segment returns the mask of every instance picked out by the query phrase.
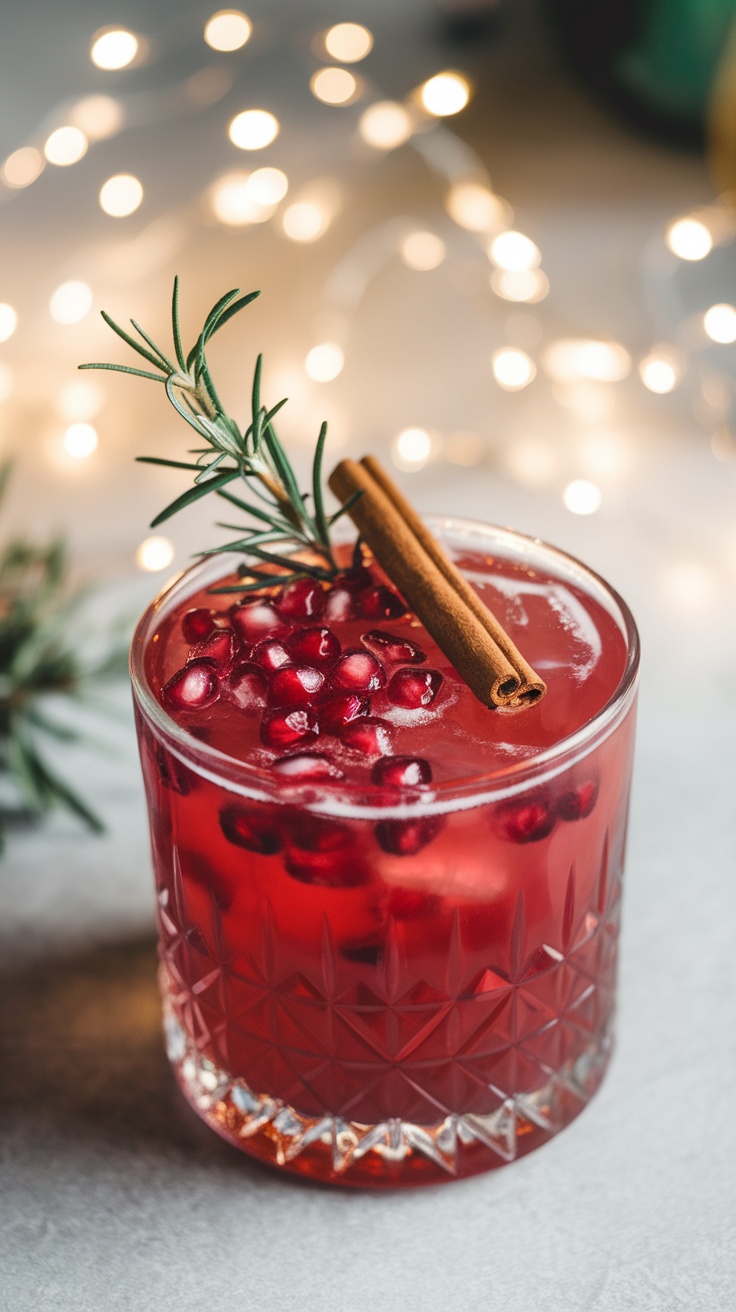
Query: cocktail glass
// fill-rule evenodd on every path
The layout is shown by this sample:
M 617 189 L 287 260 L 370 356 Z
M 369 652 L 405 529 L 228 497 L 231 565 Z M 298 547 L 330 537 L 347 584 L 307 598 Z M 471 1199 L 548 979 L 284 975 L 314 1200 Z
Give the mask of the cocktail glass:
M 568 582 L 610 616 L 622 640 L 623 665 L 612 694 L 583 725 L 533 756 L 495 768 L 479 759 L 477 775 L 395 796 L 333 782 L 292 784 L 262 766 L 230 758 L 186 730 L 169 715 L 149 683 L 147 655 L 163 620 L 186 611 L 194 594 L 221 579 L 228 566 L 216 555 L 172 580 L 138 625 L 132 649 L 132 676 L 156 876 L 162 991 L 168 1052 L 182 1090 L 197 1113 L 229 1142 L 263 1161 L 298 1174 L 343 1185 L 391 1186 L 441 1181 L 501 1166 L 544 1143 L 577 1116 L 599 1086 L 611 1053 L 622 880 L 633 744 L 638 659 L 638 633 L 626 605 L 603 580 L 566 554 L 520 534 L 454 518 L 428 521 L 448 549 L 466 559 L 510 559 L 534 571 L 541 589 Z

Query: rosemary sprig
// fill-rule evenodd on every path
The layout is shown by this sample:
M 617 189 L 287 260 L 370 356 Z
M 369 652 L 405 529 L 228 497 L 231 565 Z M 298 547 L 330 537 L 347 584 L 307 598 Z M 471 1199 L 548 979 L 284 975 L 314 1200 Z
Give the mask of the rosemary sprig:
M 103 824 L 67 781 L 57 774 L 47 759 L 43 744 L 51 739 L 67 745 L 80 740 L 84 734 L 54 715 L 48 701 L 59 696 L 81 700 L 91 678 L 123 672 L 125 663 L 123 644 L 109 657 L 92 663 L 84 658 L 85 643 L 73 640 L 70 621 L 81 595 L 69 593 L 65 546 L 60 540 L 44 547 L 21 538 L 9 541 L 0 551 L 0 848 L 8 819 L 38 819 L 58 805 L 72 812 L 95 832 L 102 832 Z M 0 467 L 0 499 L 7 486 L 10 465 Z
M 225 411 L 212 380 L 206 354 L 209 341 L 229 320 L 259 295 L 256 291 L 240 297 L 239 288 L 226 293 L 211 310 L 191 350 L 184 355 L 179 318 L 179 287 L 175 277 L 171 310 L 174 363 L 132 319 L 131 323 L 139 341 L 103 312 L 103 318 L 113 331 L 158 372 L 123 365 L 96 363 L 84 364 L 79 367 L 114 370 L 161 382 L 173 407 L 206 444 L 190 451 L 193 461 L 177 461 L 151 456 L 137 457 L 141 462 L 187 470 L 194 475 L 193 485 L 171 502 L 150 524 L 153 528 L 209 493 L 214 493 L 259 523 L 242 525 L 219 524 L 238 533 L 236 540 L 198 553 L 203 556 L 223 552 L 241 552 L 270 568 L 259 570 L 246 563 L 237 569 L 241 579 L 252 580 L 237 587 L 211 589 L 215 592 L 243 592 L 306 575 L 325 581 L 339 572 L 329 537 L 333 524 L 352 507 L 353 501 L 328 517 L 325 511 L 322 488 L 322 462 L 327 432 L 327 423 L 322 423 L 313 461 L 311 496 L 300 491 L 294 471 L 272 422 L 286 399 L 267 410 L 261 399 L 262 355 L 257 356 L 252 385 L 250 423 L 244 429 Z M 225 489 L 235 482 L 243 496 Z

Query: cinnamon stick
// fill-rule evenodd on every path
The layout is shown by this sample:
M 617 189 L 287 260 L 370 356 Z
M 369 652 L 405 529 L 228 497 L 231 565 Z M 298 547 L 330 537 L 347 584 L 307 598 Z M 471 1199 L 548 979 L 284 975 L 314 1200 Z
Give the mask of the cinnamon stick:
M 368 455 L 360 462 L 395 507 L 430 558 L 477 618 L 506 657 L 520 678 L 520 686 L 509 700 L 510 705 L 529 704 L 540 699 L 546 693 L 546 685 L 525 659 L 498 620 L 455 566 L 440 543 L 431 533 L 407 499 L 386 472 L 375 457 Z
M 331 488 L 344 503 L 359 490 L 363 494 L 349 512 L 359 531 L 409 605 L 477 697 L 486 705 L 526 705 L 545 693 L 545 684 L 534 675 L 534 688 L 522 699 L 526 676 L 518 671 L 485 622 L 483 603 L 471 604 L 464 589 L 475 596 L 447 558 L 440 568 L 437 552 L 442 553 L 406 501 L 375 462 L 370 458 L 360 464 L 351 460 L 341 461 L 328 480 Z M 498 626 L 508 650 L 517 650 Z M 465 587 L 458 589 L 455 574 Z M 422 530 L 421 538 L 414 525 L 418 523 Z

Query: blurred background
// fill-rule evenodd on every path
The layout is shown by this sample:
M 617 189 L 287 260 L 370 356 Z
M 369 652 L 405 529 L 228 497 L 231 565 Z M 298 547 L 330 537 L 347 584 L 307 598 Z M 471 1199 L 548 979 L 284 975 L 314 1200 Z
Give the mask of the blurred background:
M 60 808 L 41 829 L 11 824 L 0 870 L 0 947 L 12 1058 L 5 1070 L 10 1179 L 23 1205 L 15 1214 L 12 1292 L 16 1308 L 199 1307 L 203 1263 L 215 1300 L 243 1290 L 243 1235 L 257 1233 L 266 1260 L 248 1271 L 249 1306 L 312 1309 L 435 1308 L 708 1309 L 734 1306 L 736 1274 L 719 1241 L 734 1204 L 727 1164 L 734 1128 L 724 1036 L 732 1032 L 733 772 L 736 633 L 736 0 L 247 0 L 244 13 L 189 0 L 3 0 L 0 36 L 0 458 L 15 465 L 0 511 L 0 548 L 18 533 L 41 545 L 63 535 L 75 579 L 93 584 L 83 622 L 70 614 L 63 639 L 77 686 L 92 627 L 129 623 L 173 571 L 219 539 L 208 498 L 151 532 L 148 522 L 187 485 L 185 474 L 134 464 L 136 454 L 182 459 L 189 433 L 153 382 L 76 369 L 80 361 L 136 362 L 98 313 L 136 322 L 166 347 L 173 276 L 179 274 L 186 346 L 223 291 L 260 288 L 263 295 L 216 338 L 209 359 L 229 412 L 244 419 L 255 356 L 263 351 L 266 403 L 289 397 L 277 428 L 304 476 L 322 419 L 329 421 L 327 460 L 375 451 L 421 510 L 465 514 L 530 531 L 583 558 L 624 594 L 642 629 L 644 659 L 624 934 L 619 1055 L 593 1110 L 561 1138 L 502 1177 L 381 1206 L 311 1195 L 233 1164 L 176 1104 L 161 1052 L 154 970 L 152 885 L 144 805 L 125 681 L 108 695 L 108 709 L 66 703 L 66 724 L 80 723 L 98 745 L 45 735 L 43 754 L 108 826 L 98 837 Z M 350 1245 L 351 1289 L 342 1289 L 329 1234 Z M 408 1267 L 394 1260 L 397 1217 Z M 487 1227 L 489 1194 L 504 1200 Z

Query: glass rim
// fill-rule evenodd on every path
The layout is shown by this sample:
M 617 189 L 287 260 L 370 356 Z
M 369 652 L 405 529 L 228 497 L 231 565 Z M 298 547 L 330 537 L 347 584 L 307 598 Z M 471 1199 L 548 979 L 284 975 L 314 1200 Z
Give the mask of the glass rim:
M 331 814 L 371 819 L 450 811 L 501 800 L 544 784 L 585 757 L 618 726 L 630 708 L 635 695 L 639 669 L 640 643 L 636 624 L 627 603 L 604 578 L 574 556 L 532 535 L 460 516 L 425 515 L 425 522 L 435 530 L 492 540 L 496 548 L 523 545 L 527 553 L 536 553 L 576 574 L 578 583 L 585 579 L 606 602 L 626 641 L 627 660 L 616 688 L 600 709 L 583 725 L 535 755 L 484 773 L 435 783 L 403 795 L 400 802 L 386 804 L 385 791 L 370 783 L 292 784 L 274 776 L 265 765 L 255 765 L 229 755 L 195 737 L 172 718 L 151 691 L 145 676 L 144 657 L 152 626 L 177 598 L 195 590 L 188 586 L 191 579 L 241 553 L 222 553 L 204 558 L 170 578 L 143 613 L 137 625 L 130 649 L 130 674 L 136 703 L 153 729 L 165 738 L 167 748 L 185 764 L 213 782 L 249 798 L 287 803 Z

